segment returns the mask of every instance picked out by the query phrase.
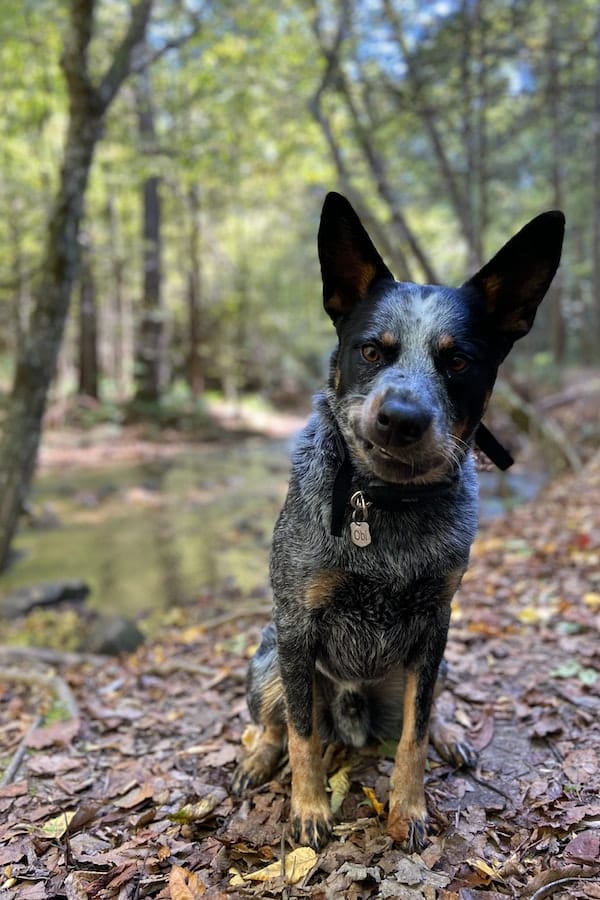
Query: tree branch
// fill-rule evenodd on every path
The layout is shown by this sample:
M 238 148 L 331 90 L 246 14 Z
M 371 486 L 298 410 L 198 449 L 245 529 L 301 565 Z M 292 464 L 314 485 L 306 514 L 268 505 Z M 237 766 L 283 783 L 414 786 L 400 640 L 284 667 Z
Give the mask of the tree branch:
M 433 115 L 425 95 L 425 86 L 420 76 L 413 56 L 409 51 L 404 38 L 402 25 L 397 11 L 389 0 L 384 0 L 384 7 L 396 41 L 405 61 L 407 77 L 410 84 L 415 102 L 411 104 L 423 122 L 454 210 L 472 255 L 477 255 L 476 244 L 469 206 L 463 195 L 456 175 L 451 165 Z M 388 82 L 388 87 L 397 99 L 402 95 L 397 87 Z
M 78 104 L 93 109 L 99 106 L 99 96 L 91 80 L 88 68 L 88 51 L 93 32 L 95 0 L 71 0 L 70 7 L 70 26 L 65 38 L 64 50 L 61 59 L 61 66 L 68 86 L 71 105 Z
M 393 227 L 402 242 L 407 243 L 429 282 L 438 281 L 433 268 L 419 244 L 404 216 L 389 184 L 383 159 L 376 151 L 361 121 L 360 114 L 353 100 L 350 89 L 339 64 L 339 54 L 349 26 L 350 4 L 345 0 L 341 1 L 338 25 L 333 42 L 328 46 L 325 41 L 320 26 L 318 9 L 315 4 L 314 32 L 326 62 L 323 78 L 311 102 L 311 111 L 321 126 L 335 163 L 338 173 L 351 200 L 354 193 L 349 175 L 333 133 L 329 120 L 323 110 L 322 99 L 328 88 L 333 85 L 337 91 L 344 99 L 349 110 L 354 131 L 363 155 L 373 178 L 379 195 L 389 210 Z M 410 268 L 404 253 L 396 248 L 393 254 L 400 264 L 401 278 L 411 279 Z
M 154 0 L 140 0 L 132 7 L 130 25 L 120 45 L 114 53 L 113 61 L 101 80 L 98 90 L 98 95 L 103 111 L 107 109 L 134 65 L 133 57 L 136 47 L 141 44 L 144 40 L 151 14 Z

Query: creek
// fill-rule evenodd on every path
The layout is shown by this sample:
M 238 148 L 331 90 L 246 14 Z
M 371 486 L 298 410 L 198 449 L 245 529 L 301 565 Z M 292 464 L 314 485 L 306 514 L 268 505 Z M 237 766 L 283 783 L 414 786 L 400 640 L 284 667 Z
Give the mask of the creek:
M 0 580 L 0 599 L 18 588 L 45 582 L 81 579 L 91 587 L 87 605 L 101 611 L 134 617 L 144 612 L 167 610 L 170 606 L 194 601 L 198 597 L 219 598 L 218 607 L 228 597 L 268 598 L 268 557 L 271 532 L 286 491 L 290 440 L 249 438 L 226 448 L 209 445 L 165 459 L 96 468 L 50 469 L 37 477 L 32 498 L 35 516 L 22 524 L 15 546 L 18 558 Z M 532 499 L 545 481 L 543 473 L 509 473 L 481 472 L 481 519 L 484 524 L 517 503 Z

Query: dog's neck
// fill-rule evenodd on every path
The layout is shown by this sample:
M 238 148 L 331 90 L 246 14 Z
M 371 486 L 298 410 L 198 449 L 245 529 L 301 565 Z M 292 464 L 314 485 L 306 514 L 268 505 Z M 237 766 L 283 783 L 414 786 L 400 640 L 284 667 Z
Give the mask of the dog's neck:
M 334 422 L 334 433 L 336 452 L 339 464 L 333 485 L 332 496 L 331 535 L 341 536 L 347 508 L 353 494 L 359 490 L 367 504 L 379 509 L 390 512 L 401 512 L 408 504 L 440 497 L 456 489 L 459 476 L 459 469 L 437 482 L 421 484 L 396 484 L 360 478 L 354 466 L 347 445 L 337 426 Z M 356 482 L 365 482 L 359 486 Z
M 360 478 L 353 464 L 347 444 L 333 416 L 330 420 L 333 431 L 337 458 L 339 463 L 332 490 L 331 535 L 341 536 L 347 508 L 354 493 L 359 489 L 366 503 L 378 509 L 390 512 L 402 512 L 408 504 L 437 499 L 454 491 L 458 484 L 460 469 L 455 469 L 437 482 L 420 484 L 410 483 L 398 484 Z M 514 463 L 513 458 L 481 422 L 475 433 L 475 444 L 498 468 L 504 471 Z M 358 489 L 357 480 L 365 482 Z

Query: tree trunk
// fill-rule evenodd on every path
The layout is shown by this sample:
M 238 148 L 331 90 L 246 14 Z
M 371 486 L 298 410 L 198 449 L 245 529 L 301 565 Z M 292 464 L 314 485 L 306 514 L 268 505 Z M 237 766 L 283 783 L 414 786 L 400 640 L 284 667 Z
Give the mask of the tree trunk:
M 98 329 L 97 297 L 92 264 L 90 247 L 87 243 L 81 253 L 79 281 L 80 286 L 79 303 L 79 349 L 78 357 L 79 379 L 79 394 L 95 399 L 99 398 Z
M 202 334 L 201 305 L 202 283 L 200 205 L 198 189 L 195 185 L 189 189 L 188 198 L 190 221 L 189 248 L 190 257 L 188 272 L 188 308 L 189 330 L 188 379 L 191 392 L 194 398 L 199 398 L 204 388 L 202 368 L 201 349 Z
M 126 393 L 126 370 L 125 361 L 127 357 L 127 350 L 125 336 L 125 312 L 124 279 L 125 262 L 121 253 L 119 219 L 114 196 L 109 194 L 106 211 L 108 223 L 110 266 L 112 277 L 112 339 L 111 343 L 112 353 L 112 373 L 115 380 L 117 399 L 122 402 Z
M 429 281 L 436 281 L 432 266 L 422 250 L 386 180 L 381 158 L 376 155 L 373 147 L 367 137 L 341 71 L 339 56 L 349 26 L 350 16 L 350 3 L 345 0 L 340 5 L 339 17 L 334 38 L 330 42 L 326 41 L 320 14 L 315 3 L 315 15 L 313 19 L 313 31 L 326 63 L 321 82 L 310 103 L 311 112 L 320 126 L 332 157 L 342 189 L 359 213 L 400 280 L 412 280 L 411 268 L 401 245 L 407 243 Z M 348 106 L 359 144 L 376 184 L 379 196 L 386 203 L 391 215 L 391 228 L 382 229 L 379 221 L 368 214 L 368 207 L 360 193 L 354 186 L 342 152 L 324 108 L 323 97 L 329 89 L 337 89 L 343 96 Z
M 420 117 L 437 163 L 441 181 L 447 193 L 467 246 L 469 260 L 475 260 L 478 256 L 476 230 L 468 197 L 465 192 L 446 149 L 446 143 L 434 110 L 431 105 L 428 93 L 428 87 L 420 72 L 418 57 L 409 49 L 405 36 L 405 27 L 398 9 L 390 0 L 384 0 L 384 5 L 394 38 L 401 52 L 406 68 L 406 80 L 411 92 L 412 104 L 415 112 Z
M 594 136 L 593 149 L 593 170 L 592 174 L 593 208 L 592 241 L 592 313 L 594 324 L 593 329 L 596 335 L 596 339 L 593 343 L 597 349 L 600 342 L 600 5 L 597 12 L 595 35 L 594 109 L 593 114 L 593 132 Z
M 44 257 L 43 272 L 34 288 L 34 306 L 29 330 L 18 356 L 13 386 L 9 400 L 3 439 L 0 445 L 0 571 L 8 560 L 10 546 L 35 468 L 48 389 L 55 372 L 78 262 L 78 232 L 83 209 L 83 201 L 94 150 L 102 129 L 102 117 L 75 106 L 71 110 L 58 195 L 50 221 Z
M 550 175 L 553 207 L 562 209 L 562 162 L 564 155 L 562 151 L 561 108 L 561 89 L 558 53 L 559 6 L 558 2 L 552 2 L 548 9 L 548 60 L 547 91 L 550 121 L 551 167 Z M 553 281 L 549 294 L 552 331 L 552 349 L 554 360 L 559 366 L 565 362 L 567 337 L 563 306 L 562 275 L 560 268 Z
M 31 298 L 23 255 L 23 235 L 21 229 L 22 216 L 14 197 L 10 204 L 11 215 L 8 225 L 11 237 L 11 248 L 13 259 L 12 271 L 14 279 L 14 298 L 13 317 L 16 340 L 16 349 L 17 355 L 21 352 L 27 331 L 27 327 L 31 303 Z
M 160 181 L 159 176 L 150 176 L 144 180 L 142 191 L 143 219 L 143 288 L 142 311 L 138 334 L 135 371 L 136 387 L 135 401 L 145 404 L 158 405 L 160 401 L 164 379 L 164 315 L 161 290 L 161 209 L 159 189 Z M 150 156 L 155 150 L 155 128 L 151 86 L 149 73 L 145 70 L 138 79 L 137 96 L 139 131 L 143 152 Z
M 132 9 L 130 26 L 97 88 L 92 83 L 88 68 L 88 50 L 93 31 L 94 0 L 71 0 L 69 8 L 69 24 L 62 61 L 69 97 L 69 113 L 59 185 L 49 222 L 41 272 L 34 285 L 31 320 L 17 357 L 14 381 L 8 403 L 3 436 L 0 446 L 0 571 L 9 561 L 11 543 L 35 468 L 49 385 L 55 373 L 79 259 L 79 229 L 83 213 L 85 193 L 95 148 L 102 133 L 104 116 L 129 71 L 132 51 L 144 36 L 153 0 L 140 0 Z

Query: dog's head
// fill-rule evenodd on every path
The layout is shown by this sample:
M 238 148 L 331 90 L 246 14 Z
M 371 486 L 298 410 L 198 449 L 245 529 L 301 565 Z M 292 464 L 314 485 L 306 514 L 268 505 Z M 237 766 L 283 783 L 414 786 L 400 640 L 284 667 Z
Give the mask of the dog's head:
M 340 343 L 333 355 L 328 398 L 356 466 L 367 473 L 387 482 L 436 482 L 451 472 L 463 458 L 486 407 L 499 367 L 516 340 L 527 334 L 559 264 L 564 230 L 564 216 L 558 210 L 541 214 L 519 231 L 480 271 L 459 288 L 396 282 L 347 199 L 332 192 L 324 202 L 318 240 L 325 308 L 335 325 Z

